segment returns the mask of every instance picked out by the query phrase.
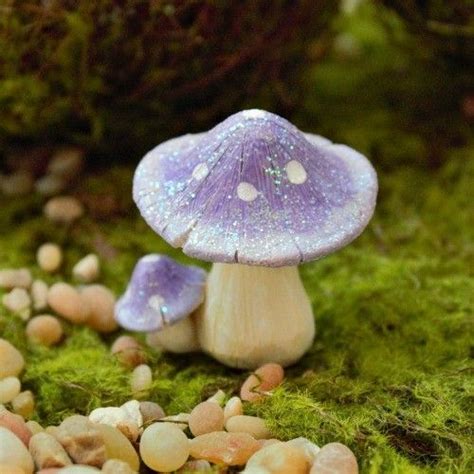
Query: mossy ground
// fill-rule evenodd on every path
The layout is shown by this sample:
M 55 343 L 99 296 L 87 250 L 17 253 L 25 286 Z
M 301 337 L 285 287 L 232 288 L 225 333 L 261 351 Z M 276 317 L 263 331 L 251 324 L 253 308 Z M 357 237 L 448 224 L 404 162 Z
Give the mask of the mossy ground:
M 304 435 L 319 444 L 337 440 L 348 444 L 357 454 L 363 473 L 468 473 L 474 470 L 472 346 L 474 301 L 474 214 L 472 208 L 472 184 L 474 180 L 474 144 L 461 120 L 447 108 L 443 116 L 430 112 L 441 72 L 431 76 L 421 66 L 415 74 L 407 56 L 394 49 L 382 55 L 373 47 L 387 35 L 379 28 L 364 28 L 359 37 L 362 50 L 358 58 L 344 61 L 332 58 L 310 77 L 315 91 L 298 120 L 309 129 L 320 123 L 318 131 L 350 144 L 371 155 L 380 177 L 379 203 L 373 221 L 357 241 L 339 253 L 301 267 L 303 279 L 314 306 L 318 333 L 313 347 L 300 363 L 288 369 L 285 384 L 263 403 L 245 409 L 265 417 L 275 436 L 285 439 Z M 27 266 L 49 281 L 67 277 L 76 258 L 94 250 L 102 254 L 104 283 L 120 294 L 138 257 L 149 252 L 167 252 L 183 261 L 189 261 L 180 251 L 171 249 L 147 227 L 132 205 L 130 195 L 132 167 L 111 167 L 88 176 L 76 191 L 103 197 L 106 193 L 116 196 L 117 211 L 111 218 L 87 217 L 71 228 L 60 228 L 41 216 L 42 199 L 35 197 L 2 202 L 0 216 L 0 267 Z M 68 339 L 58 348 L 47 350 L 29 346 L 24 339 L 23 323 L 0 307 L 0 333 L 24 351 L 28 363 L 22 382 L 36 394 L 39 421 L 55 424 L 69 413 L 86 413 L 95 407 L 122 402 L 130 398 L 129 375 L 109 354 L 110 341 L 117 335 L 102 337 L 85 328 L 67 327 Z M 154 383 L 150 398 L 160 403 L 170 414 L 187 410 L 220 387 L 230 395 L 237 390 L 247 374 L 228 369 L 202 355 L 176 356 L 148 353 L 154 372 Z M 61 243 L 67 254 L 62 276 L 48 277 L 36 269 L 34 259 L 37 246 L 48 239 Z M 445 164 L 437 167 L 421 157 L 434 155 Z M 428 108 L 416 108 L 420 102 Z

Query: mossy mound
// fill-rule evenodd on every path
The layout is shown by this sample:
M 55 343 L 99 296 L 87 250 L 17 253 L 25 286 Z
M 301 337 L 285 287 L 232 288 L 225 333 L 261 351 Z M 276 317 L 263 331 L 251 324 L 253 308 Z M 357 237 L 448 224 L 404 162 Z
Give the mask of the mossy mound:
M 42 141 L 72 141 L 87 145 L 116 157 L 129 154 L 135 159 L 163 138 L 204 128 L 245 105 L 259 106 L 287 113 L 301 98 L 301 73 L 307 62 L 307 47 L 312 40 L 324 38 L 331 18 L 337 9 L 337 3 L 329 0 L 268 1 L 249 1 L 180 0 L 157 2 L 138 0 L 92 2 L 88 0 L 74 2 L 63 0 L 27 2 L 12 0 L 3 5 L 0 20 L 0 138 L 20 139 L 29 138 Z

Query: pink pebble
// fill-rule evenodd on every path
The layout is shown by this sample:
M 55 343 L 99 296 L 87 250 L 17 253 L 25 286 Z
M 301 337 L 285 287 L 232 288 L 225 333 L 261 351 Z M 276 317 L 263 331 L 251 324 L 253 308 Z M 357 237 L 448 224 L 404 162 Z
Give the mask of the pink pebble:
M 22 417 L 18 415 L 14 414 L 10 412 L 4 408 L 0 408 L 0 426 L 4 427 L 12 432 L 28 447 L 30 438 L 31 438 L 32 434 Z
M 358 474 L 358 465 L 355 456 L 349 448 L 340 443 L 335 442 L 324 445 L 316 456 L 315 460 L 311 469 L 310 474 Z

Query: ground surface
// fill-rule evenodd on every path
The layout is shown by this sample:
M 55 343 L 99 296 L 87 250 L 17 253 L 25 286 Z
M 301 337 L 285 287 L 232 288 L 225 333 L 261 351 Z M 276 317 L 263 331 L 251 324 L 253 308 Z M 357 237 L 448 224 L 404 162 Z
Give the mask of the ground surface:
M 424 109 L 433 122 L 427 127 L 423 112 L 417 122 L 410 112 L 426 79 L 411 80 L 409 64 L 392 53 L 390 65 L 350 61 L 337 65 L 330 60 L 313 74 L 314 94 L 308 97 L 307 110 L 301 112 L 300 124 L 367 152 L 379 171 L 380 191 L 376 215 L 364 234 L 353 244 L 337 254 L 301 267 L 304 282 L 313 303 L 318 332 L 314 346 L 299 364 L 287 370 L 286 383 L 262 404 L 248 409 L 264 417 L 277 438 L 306 436 L 320 445 L 337 440 L 348 444 L 356 453 L 363 473 L 473 472 L 473 396 L 472 357 L 474 294 L 474 215 L 472 209 L 472 186 L 474 182 L 473 141 L 465 138 L 464 126 L 453 124 L 447 109 L 443 116 L 446 130 L 452 127 L 459 143 L 446 146 L 450 133 L 436 140 L 440 117 Z M 41 215 L 42 200 L 34 196 L 20 200 L 2 201 L 0 216 L 0 267 L 28 266 L 48 281 L 67 278 L 74 261 L 92 250 L 100 253 L 104 264 L 102 281 L 119 294 L 123 291 L 136 259 L 147 252 L 167 252 L 183 261 L 190 261 L 178 251 L 172 250 L 148 228 L 135 211 L 130 199 L 131 167 L 111 167 L 85 178 L 74 192 L 80 196 L 94 196 L 96 211 L 68 229 L 51 224 Z M 94 407 L 120 403 L 130 398 L 128 374 L 109 354 L 110 341 L 117 336 L 102 338 L 87 329 L 67 327 L 68 339 L 55 350 L 41 350 L 27 345 L 22 332 L 23 323 L 0 307 L 0 333 L 22 348 L 28 361 L 23 384 L 37 395 L 39 421 L 54 424 L 71 412 L 88 412 Z M 169 414 L 185 411 L 220 388 L 232 395 L 248 374 L 230 370 L 202 355 L 166 356 L 150 353 L 148 359 L 154 370 L 154 385 L 150 399 L 160 402 Z M 49 239 L 63 244 L 67 257 L 63 274 L 50 279 L 35 268 L 34 257 L 38 245 Z M 107 210 L 97 211 L 105 196 L 114 196 Z M 372 36 L 370 45 L 377 42 L 381 32 L 366 29 Z M 381 77 L 387 80 L 383 89 L 376 86 Z M 429 157 L 435 155 L 434 165 Z

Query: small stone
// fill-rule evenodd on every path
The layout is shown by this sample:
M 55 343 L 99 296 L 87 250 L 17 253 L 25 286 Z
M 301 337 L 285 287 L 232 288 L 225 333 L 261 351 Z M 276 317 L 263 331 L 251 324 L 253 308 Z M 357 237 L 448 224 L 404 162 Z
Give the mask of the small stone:
M 279 364 L 269 363 L 260 367 L 252 374 L 245 381 L 241 388 L 240 396 L 242 400 L 246 401 L 255 402 L 260 400 L 270 391 L 276 388 L 282 383 L 284 376 L 284 370 Z
M 114 316 L 114 311 L 116 299 L 114 294 L 107 288 L 104 285 L 96 285 L 87 286 L 82 288 L 80 293 L 83 298 L 86 301 L 89 308 L 89 316 L 86 322 L 88 326 L 99 332 L 104 333 L 111 332 L 119 328 Z
M 15 466 L 10 464 L 5 464 L 1 463 L 0 466 L 0 473 L 5 474 L 25 474 L 25 471 L 20 467 Z
M 66 224 L 71 223 L 78 219 L 83 215 L 84 211 L 82 204 L 75 198 L 70 196 L 58 196 L 50 199 L 45 205 L 44 210 L 46 217 L 52 221 Z
M 148 401 L 143 401 L 139 403 L 139 407 L 142 417 L 143 421 L 143 425 L 148 425 L 161 419 L 165 417 L 165 413 L 161 406 L 156 403 Z
M 125 437 L 133 443 L 135 443 L 139 437 L 140 433 L 140 427 L 136 423 L 131 420 L 127 419 L 127 420 L 118 423 L 116 428 L 122 433 L 123 433 Z
M 31 300 L 30 296 L 26 290 L 22 288 L 15 288 L 6 294 L 2 296 L 2 301 L 3 305 L 10 311 L 18 315 L 22 319 L 26 321 L 31 315 Z
M 111 348 L 111 353 L 116 356 L 119 361 L 123 364 L 129 367 L 135 367 L 141 364 L 145 361 L 145 355 L 143 350 L 139 343 L 131 336 L 119 336 L 114 342 Z
M 31 343 L 43 345 L 48 347 L 56 344 L 63 338 L 63 329 L 61 324 L 58 319 L 50 315 L 39 315 L 32 318 L 28 323 L 25 330 L 27 338 Z
M 39 247 L 38 251 L 36 256 L 39 267 L 43 270 L 49 273 L 53 273 L 58 270 L 61 265 L 63 258 L 63 253 L 61 248 L 57 244 L 51 243 L 45 243 Z
M 55 436 L 75 463 L 78 464 L 84 464 L 92 466 L 101 467 L 106 460 L 106 450 L 104 441 L 101 434 L 96 425 L 89 421 L 86 417 L 78 415 L 74 415 L 65 419 L 56 430 Z
M 140 402 L 137 400 L 130 400 L 122 405 L 120 408 L 125 411 L 129 419 L 135 423 L 139 427 L 143 425 L 143 418 L 142 414 L 140 410 Z
M 71 460 L 66 452 L 59 442 L 51 435 L 41 431 L 40 433 L 33 435 L 29 444 L 29 451 L 38 469 L 43 469 L 57 467 L 64 467 L 72 464 Z
M 152 385 L 152 372 L 150 367 L 146 364 L 142 364 L 134 368 L 132 373 L 131 380 L 131 388 L 132 392 L 136 398 L 141 398 L 147 395 L 148 391 Z
M 235 397 L 230 398 L 227 402 L 224 409 L 224 420 L 226 421 L 230 418 L 234 416 L 243 415 L 243 407 L 241 399 L 237 396 L 233 396 Z
M 101 433 L 105 446 L 107 459 L 117 459 L 128 464 L 133 471 L 138 471 L 140 462 L 137 453 L 127 437 L 124 436 L 118 429 L 108 425 L 102 424 L 95 427 Z
M 32 174 L 28 172 L 24 171 L 20 171 L 15 173 L 8 175 L 0 179 L 0 190 L 7 196 L 15 197 L 20 196 L 26 195 L 32 191 L 34 182 Z
M 229 433 L 222 431 L 220 432 L 215 432 L 202 435 L 190 440 L 190 452 L 191 456 L 197 459 L 203 459 L 213 463 L 231 466 L 238 465 L 244 465 L 252 455 L 260 449 L 260 443 L 247 433 Z
M 58 314 L 74 324 L 80 324 L 85 322 L 89 316 L 90 309 L 86 301 L 75 288 L 68 284 L 60 282 L 51 286 L 48 293 L 48 304 Z
M 34 398 L 33 394 L 29 389 L 18 394 L 12 401 L 12 407 L 14 412 L 19 415 L 25 418 L 30 418 L 34 412 L 35 406 Z
M 181 468 L 188 459 L 190 452 L 189 441 L 184 433 L 178 428 L 170 423 L 154 423 L 145 429 L 140 440 L 140 454 L 143 461 L 148 467 L 156 471 L 171 472 Z
M 57 150 L 53 155 L 48 165 L 48 172 L 53 175 L 63 177 L 69 179 L 76 177 L 80 172 L 83 166 L 84 160 L 84 152 L 82 149 L 75 147 L 66 147 Z
M 238 415 L 228 419 L 225 425 L 227 432 L 236 432 L 247 433 L 251 435 L 256 439 L 266 439 L 271 437 L 271 433 L 266 426 L 264 420 L 258 417 L 252 416 L 242 415 Z
M 25 363 L 24 359 L 21 353 L 9 342 L 4 339 L 0 339 L 0 379 L 2 379 L 11 376 L 18 376 L 22 371 L 24 367 Z
M 30 430 L 26 424 L 21 416 L 12 413 L 5 408 L 0 404 L 0 427 L 6 428 L 13 433 L 22 441 L 25 446 L 28 446 L 32 434 Z
M 37 422 L 33 420 L 30 420 L 26 422 L 26 427 L 30 430 L 33 435 L 42 432 L 44 432 L 44 428 Z
M 100 271 L 100 266 L 98 256 L 95 254 L 89 254 L 82 259 L 74 266 L 72 271 L 74 278 L 83 283 L 90 283 L 94 281 L 99 277 Z
M 49 290 L 48 286 L 43 280 L 39 280 L 39 279 L 34 281 L 31 287 L 31 294 L 33 302 L 33 308 L 37 311 L 41 311 L 47 308 L 47 304 L 48 290 Z
M 102 467 L 101 473 L 106 474 L 136 474 L 137 471 L 133 470 L 126 462 L 116 459 L 109 459 Z
M 226 396 L 225 392 L 223 390 L 219 389 L 216 393 L 207 399 L 206 401 L 215 403 L 221 406 L 223 405 L 225 400 Z
M 32 458 L 26 447 L 14 433 L 3 427 L 0 427 L 0 464 L 19 467 L 24 471 L 24 474 L 32 474 L 34 470 L 34 466 Z
M 280 442 L 264 447 L 253 455 L 249 460 L 242 474 L 258 474 L 262 473 L 281 474 L 307 474 L 310 466 L 304 454 L 299 450 L 294 447 L 290 446 L 285 443 Z
M 320 449 L 318 446 L 306 438 L 302 437 L 299 437 L 288 441 L 285 443 L 302 451 L 306 457 L 307 461 L 308 461 L 309 465 L 312 465 Z
M 59 194 L 65 190 L 67 183 L 65 179 L 59 176 L 54 175 L 50 174 L 46 174 L 46 175 L 40 178 L 35 182 L 34 186 L 37 193 L 43 196 L 50 197 Z
M 161 421 L 164 421 L 169 422 L 175 425 L 175 426 L 183 431 L 188 428 L 189 421 L 190 417 L 190 414 L 186 413 L 180 413 L 176 415 L 166 416 L 161 419 Z
M 177 472 L 177 474 L 181 473 L 186 474 L 196 473 L 196 474 L 204 472 L 213 471 L 213 469 L 211 465 L 208 461 L 204 460 L 192 460 L 185 463 Z
M 106 424 L 115 427 L 120 423 L 128 419 L 128 415 L 125 410 L 119 407 L 101 407 L 93 410 L 89 415 L 89 420 L 94 423 L 101 424 Z
M 0 403 L 3 404 L 11 402 L 21 391 L 21 384 L 20 380 L 16 377 L 11 376 L 0 380 Z
M 60 469 L 59 473 L 62 474 L 94 474 L 101 471 L 97 468 L 86 465 L 70 465 L 72 466 L 65 467 Z
M 334 442 L 324 445 L 319 451 L 311 468 L 310 474 L 358 474 L 358 466 L 356 458 L 350 449 L 341 443 Z
M 224 414 L 222 409 L 217 403 L 207 401 L 199 404 L 191 411 L 189 419 L 189 426 L 191 433 L 195 436 L 197 436 L 216 431 L 221 431 L 224 426 Z
M 0 270 L 0 288 L 10 289 L 17 288 L 22 288 L 26 289 L 30 288 L 32 282 L 32 278 L 31 273 L 29 269 L 22 268 L 20 269 L 8 269 Z

